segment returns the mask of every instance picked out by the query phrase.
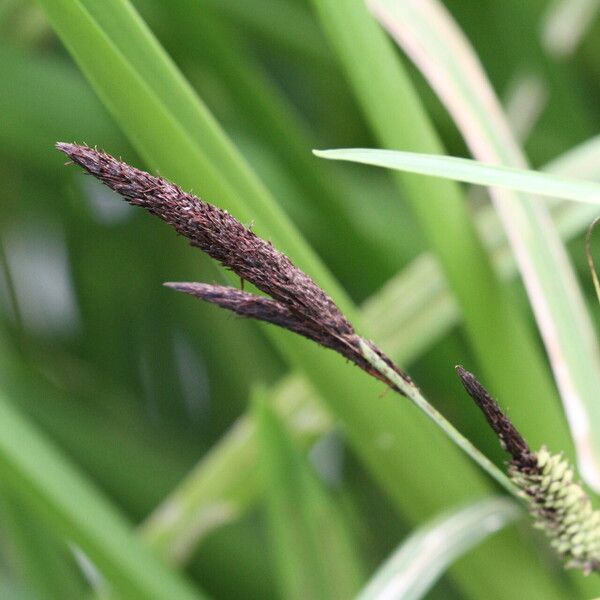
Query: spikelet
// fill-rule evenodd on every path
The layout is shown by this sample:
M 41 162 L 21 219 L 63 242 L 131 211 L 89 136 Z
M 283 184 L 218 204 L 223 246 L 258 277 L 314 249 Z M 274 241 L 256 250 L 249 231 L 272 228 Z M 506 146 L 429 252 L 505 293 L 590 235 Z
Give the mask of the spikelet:
M 521 469 L 513 462 L 509 468 L 511 479 L 521 491 L 520 495 L 526 500 L 536 528 L 544 531 L 551 541 L 551 545 L 567 562 L 567 567 L 582 569 L 587 574 L 600 569 L 600 511 L 593 510 L 590 498 L 576 480 L 573 468 L 561 454 L 552 454 L 543 446 L 536 455 L 537 459 L 536 467 L 532 469 Z

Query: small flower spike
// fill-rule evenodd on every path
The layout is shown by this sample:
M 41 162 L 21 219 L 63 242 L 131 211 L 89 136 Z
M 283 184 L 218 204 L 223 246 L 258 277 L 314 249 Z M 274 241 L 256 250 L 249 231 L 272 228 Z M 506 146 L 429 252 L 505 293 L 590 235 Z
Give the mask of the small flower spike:
M 56 147 L 78 165 L 124 198 L 130 204 L 143 207 L 169 224 L 180 234 L 242 279 L 251 283 L 271 298 L 243 292 L 234 288 L 195 283 L 168 283 L 167 286 L 219 305 L 242 316 L 269 322 L 304 336 L 327 348 L 334 350 L 370 374 L 402 393 L 366 360 L 361 349 L 361 341 L 366 343 L 406 382 L 412 385 L 411 379 L 370 342 L 359 337 L 350 323 L 330 297 L 306 274 L 295 266 L 288 257 L 274 248 L 271 243 L 259 237 L 227 212 L 183 191 L 175 184 L 133 167 L 104 152 L 82 145 L 57 142 Z
M 498 405 L 473 374 L 458 366 L 456 370 L 466 390 L 483 412 L 489 424 L 498 436 L 502 447 L 513 456 L 507 469 L 511 479 L 519 489 L 519 494 L 527 503 L 535 527 L 543 530 L 550 539 L 552 547 L 567 561 L 566 566 L 580 569 L 586 574 L 600 570 L 600 511 L 593 510 L 590 499 L 579 483 L 575 482 L 575 472 L 561 454 L 552 454 L 544 447 L 537 453 L 532 452 L 527 443 Z

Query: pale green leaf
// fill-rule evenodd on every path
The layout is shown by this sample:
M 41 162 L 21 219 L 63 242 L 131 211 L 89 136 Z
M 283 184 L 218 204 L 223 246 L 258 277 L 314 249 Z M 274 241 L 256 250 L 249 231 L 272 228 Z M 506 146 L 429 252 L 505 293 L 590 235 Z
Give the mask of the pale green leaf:
M 563 177 L 544 172 L 487 164 L 474 160 L 450 156 L 423 154 L 394 150 L 357 148 L 351 149 L 314 150 L 314 154 L 320 157 L 333 160 L 342 160 L 377 166 L 407 172 L 444 178 L 473 184 L 497 187 L 554 198 L 558 198 L 600 205 L 600 183 Z
M 487 538 L 516 520 L 523 514 L 520 508 L 515 502 L 505 498 L 492 497 L 443 515 L 419 528 L 406 539 L 378 570 L 358 596 L 356 600 L 419 600 L 425 596 L 438 579 L 451 564 Z

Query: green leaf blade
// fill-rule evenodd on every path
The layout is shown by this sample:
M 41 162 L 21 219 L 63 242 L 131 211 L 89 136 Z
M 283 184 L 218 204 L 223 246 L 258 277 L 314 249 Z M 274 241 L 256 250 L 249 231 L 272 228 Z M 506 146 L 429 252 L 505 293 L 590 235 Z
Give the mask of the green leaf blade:
M 161 563 L 136 540 L 123 519 L 84 478 L 77 473 L 67 460 L 12 408 L 4 398 L 0 398 L 0 477 L 57 533 L 81 548 L 94 563 L 118 595 L 129 598 L 172 598 L 176 600 L 191 600 L 203 597 Z
M 355 600 L 380 600 L 396 598 L 404 600 L 421 600 L 447 568 L 461 556 L 493 534 L 517 520 L 522 514 L 520 507 L 514 502 L 505 498 L 496 497 L 486 499 L 441 516 L 419 528 L 410 535 L 378 570 Z
M 443 178 L 465 183 L 497 187 L 549 197 L 600 205 L 600 184 L 592 181 L 579 180 L 531 170 L 514 168 L 501 165 L 490 165 L 479 161 L 457 157 L 416 153 L 397 150 L 386 150 L 363 148 L 348 149 L 314 150 L 315 155 L 326 159 L 348 161 L 423 175 Z
M 254 413 L 257 423 L 262 471 L 266 485 L 267 512 L 269 520 L 275 560 L 279 567 L 283 597 L 298 600 L 313 598 L 317 600 L 342 600 L 353 596 L 358 589 L 361 579 L 359 561 L 354 552 L 356 547 L 345 525 L 342 517 L 300 453 L 294 446 L 278 416 L 268 405 L 263 390 L 255 393 Z

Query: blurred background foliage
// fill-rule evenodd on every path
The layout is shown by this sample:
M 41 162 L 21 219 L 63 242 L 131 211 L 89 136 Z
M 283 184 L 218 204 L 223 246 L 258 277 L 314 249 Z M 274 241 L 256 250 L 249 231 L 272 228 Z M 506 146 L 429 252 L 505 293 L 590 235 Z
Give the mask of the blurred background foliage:
M 205 258 L 160 223 L 129 207 L 74 168 L 63 168 L 64 157 L 52 148 L 56 140 L 87 142 L 149 170 L 132 140 L 114 119 L 56 36 L 40 4 L 23 0 L 0 0 L 0 318 L 0 392 L 28 424 L 53 443 L 63 457 L 133 526 L 141 524 L 241 416 L 252 410 L 258 424 L 267 503 L 241 471 L 258 469 L 254 456 L 229 465 L 241 482 L 239 494 L 253 499 L 250 510 L 216 519 L 187 551 L 187 584 L 215 598 L 345 598 L 360 587 L 417 524 L 400 513 L 327 415 L 302 445 L 291 445 L 285 428 L 260 400 L 253 410 L 248 405 L 258 386 L 273 386 L 290 370 L 262 328 L 174 294 L 160 285 L 167 280 L 213 281 L 221 277 Z M 312 5 L 306 0 L 135 0 L 133 6 L 291 220 L 358 306 L 429 248 L 427 239 L 388 172 L 326 162 L 311 155 L 311 148 L 379 146 Z M 576 46 L 562 55 L 543 41 L 543 26 L 552 2 L 444 0 L 475 47 L 499 96 L 509 103 L 518 87 L 526 104 L 516 105 L 516 120 L 534 109 L 524 124 L 524 149 L 535 168 L 596 135 L 600 111 L 600 23 L 591 17 Z M 29 492 L 9 483 L 0 487 L 0 596 L 8 598 L 80 598 L 91 576 L 70 539 L 57 534 L 45 513 L 22 499 Z M 403 363 L 433 402 L 453 423 L 498 463 L 504 459 L 478 413 L 464 398 L 452 368 L 455 363 L 477 364 L 467 337 L 459 324 L 431 343 L 425 342 Z M 450 155 L 469 156 L 454 123 L 416 70 L 403 58 L 423 105 Z M 600 588 L 565 575 L 536 537 L 541 562 L 558 598 L 589 597 Z M 477 597 L 451 577 L 443 577 L 427 596 L 433 598 Z M 589 301 L 594 293 L 586 269 L 581 234 L 568 245 Z M 316 518 L 333 542 L 326 550 L 294 534 Z M 533 335 L 535 329 L 521 284 L 515 281 L 510 290 Z M 515 597 L 510 575 L 498 565 L 500 597 Z M 292 548 L 307 564 L 281 564 L 281 554 Z M 472 194 L 471 205 L 479 208 L 489 201 L 482 192 Z M 409 503 L 415 490 L 403 489 Z M 533 536 L 522 526 L 521 538 Z M 308 464 L 298 449 L 308 450 Z

